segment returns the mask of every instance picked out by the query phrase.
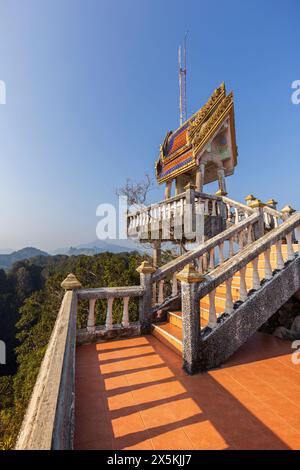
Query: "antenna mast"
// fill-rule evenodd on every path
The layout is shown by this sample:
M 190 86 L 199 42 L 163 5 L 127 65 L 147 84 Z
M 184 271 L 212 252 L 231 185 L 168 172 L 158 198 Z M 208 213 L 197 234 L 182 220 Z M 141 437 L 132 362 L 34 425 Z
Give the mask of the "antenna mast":
M 180 45 L 178 50 L 179 70 L 179 79 L 180 99 L 179 105 L 180 111 L 180 126 L 185 122 L 187 118 L 186 101 L 186 44 L 187 34 L 186 32 L 184 39 L 184 46 L 182 51 L 182 46 Z

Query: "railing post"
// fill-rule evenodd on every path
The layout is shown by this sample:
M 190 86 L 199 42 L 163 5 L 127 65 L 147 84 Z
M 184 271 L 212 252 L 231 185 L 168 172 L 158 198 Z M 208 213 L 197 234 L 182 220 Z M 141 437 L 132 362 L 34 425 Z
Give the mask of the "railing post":
M 186 239 L 193 239 L 195 235 L 196 229 L 195 203 L 195 185 L 188 183 L 185 187 L 185 194 L 186 204 L 184 214 L 184 235 Z
M 197 297 L 197 292 L 198 286 L 204 279 L 195 269 L 193 265 L 189 263 L 182 271 L 177 274 L 177 278 L 181 283 L 182 313 L 182 326 L 183 338 L 182 342 L 183 350 L 183 367 L 188 374 L 192 374 L 196 372 L 198 363 L 198 359 L 200 336 L 200 303 Z
M 256 258 L 252 260 L 252 269 L 253 267 L 252 276 L 252 287 L 254 290 L 258 290 L 260 287 L 260 279 L 258 269 L 258 258 Z
M 225 313 L 231 314 L 233 310 L 233 303 L 231 285 L 232 287 L 232 278 L 225 280 L 226 288 L 226 296 Z
M 281 248 L 282 242 L 281 240 L 280 240 L 276 242 L 276 255 L 277 263 L 276 267 L 279 271 L 280 270 L 284 268 L 284 260 L 283 260 Z
M 87 325 L 87 331 L 90 332 L 94 332 L 95 330 L 95 307 L 96 299 L 90 299 L 89 302 L 89 311 Z
M 151 325 L 152 295 L 152 274 L 157 270 L 147 261 L 143 261 L 137 269 L 140 275 L 140 283 L 145 289 L 143 296 L 140 302 L 139 315 L 139 319 L 141 326 L 141 330 L 142 334 L 150 333 L 151 329 Z
M 123 313 L 122 324 L 124 328 L 128 328 L 129 326 L 129 308 L 128 310 L 129 302 L 129 297 L 124 297 L 123 300 Z
M 255 240 L 259 239 L 260 238 L 264 235 L 264 213 L 263 209 L 264 205 L 261 200 L 257 199 L 254 200 L 249 203 L 250 207 L 256 210 L 260 216 L 260 217 L 257 223 L 255 224 L 254 229 L 254 236 Z
M 176 275 L 178 275 L 175 273 L 177 272 L 173 273 L 172 282 L 172 296 L 177 296 L 178 294 L 178 283 Z
M 292 232 L 291 232 L 286 235 L 287 249 L 287 253 L 288 257 L 287 258 L 289 261 L 293 260 L 295 256 L 292 243 Z

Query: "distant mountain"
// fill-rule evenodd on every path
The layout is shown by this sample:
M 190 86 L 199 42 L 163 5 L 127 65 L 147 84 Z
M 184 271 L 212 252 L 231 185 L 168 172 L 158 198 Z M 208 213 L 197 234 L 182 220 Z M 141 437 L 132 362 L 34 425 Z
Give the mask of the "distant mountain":
M 106 251 L 114 253 L 127 252 L 137 251 L 142 252 L 147 251 L 146 246 L 144 249 L 143 245 L 130 239 L 124 240 L 96 240 L 83 244 L 78 245 L 74 247 L 67 247 L 61 248 L 51 251 L 52 255 L 64 254 L 65 255 L 79 255 L 81 254 L 92 255 L 104 252 Z
M 0 254 L 0 268 L 7 269 L 9 269 L 15 262 L 34 257 L 39 256 L 48 256 L 48 253 L 45 252 L 41 250 L 31 247 L 27 247 L 20 250 L 16 251 L 15 251 L 9 254 Z

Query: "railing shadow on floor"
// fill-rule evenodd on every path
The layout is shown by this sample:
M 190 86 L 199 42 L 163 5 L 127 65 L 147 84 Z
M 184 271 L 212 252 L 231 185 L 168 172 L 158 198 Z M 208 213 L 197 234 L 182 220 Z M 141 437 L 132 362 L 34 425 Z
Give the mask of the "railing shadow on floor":
M 185 375 L 181 368 L 181 358 L 152 337 L 142 337 L 136 345 L 130 344 L 130 340 L 121 340 L 116 342 L 84 346 L 79 348 L 87 348 L 80 362 L 81 352 L 77 350 L 76 407 L 75 434 L 75 448 L 117 449 L 132 448 L 154 448 L 162 449 L 215 448 L 230 449 L 237 448 L 241 441 L 255 446 L 276 449 L 289 449 L 290 447 L 284 442 L 263 422 L 250 411 L 252 402 L 245 389 L 237 382 L 235 391 L 237 398 L 218 382 L 227 379 L 226 367 L 204 374 L 198 374 L 192 377 Z M 239 401 L 238 396 L 249 399 L 249 409 Z M 235 364 L 244 364 L 248 362 L 242 352 L 241 359 Z M 267 357 L 262 351 L 261 360 L 274 356 L 267 351 Z M 281 423 L 280 418 L 274 415 L 273 420 Z M 89 360 L 91 365 L 86 367 Z M 229 367 L 234 365 L 234 360 Z

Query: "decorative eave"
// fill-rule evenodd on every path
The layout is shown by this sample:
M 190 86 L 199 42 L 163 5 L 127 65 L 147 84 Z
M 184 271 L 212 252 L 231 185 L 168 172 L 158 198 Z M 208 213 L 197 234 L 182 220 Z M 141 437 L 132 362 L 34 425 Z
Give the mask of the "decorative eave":
M 194 169 L 200 154 L 204 151 L 206 146 L 218 131 L 223 122 L 228 118 L 230 129 L 231 149 L 233 164 L 233 168 L 237 163 L 237 150 L 235 136 L 233 93 L 231 92 L 226 97 L 226 92 L 224 82 L 213 93 L 206 104 L 179 128 L 173 133 L 178 135 L 186 127 L 186 143 L 169 155 L 166 154 L 166 147 L 169 140 L 173 134 L 169 132 L 166 136 L 163 144 L 160 148 L 160 156 L 155 165 L 156 177 L 159 184 L 174 178 L 181 174 Z M 169 173 L 162 176 L 158 169 L 160 164 L 165 168 L 170 165 Z M 172 161 L 174 165 L 174 170 L 172 170 Z M 232 174 L 233 170 L 226 173 Z

